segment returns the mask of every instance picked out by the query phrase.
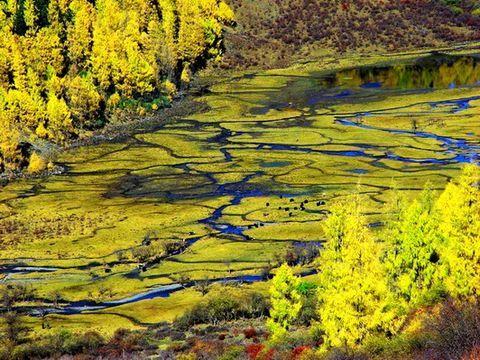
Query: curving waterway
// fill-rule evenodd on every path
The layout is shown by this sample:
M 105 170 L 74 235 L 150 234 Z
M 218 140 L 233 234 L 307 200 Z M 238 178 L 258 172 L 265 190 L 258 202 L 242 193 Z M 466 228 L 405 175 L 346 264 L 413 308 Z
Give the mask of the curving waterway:
M 201 99 L 209 105 L 209 111 L 159 125 L 155 130 L 134 135 L 124 141 L 76 149 L 62 156 L 61 162 L 69 171 L 46 179 L 17 181 L 4 187 L 0 199 L 0 229 L 4 229 L 0 245 L 0 274 L 4 283 L 20 282 L 35 286 L 39 297 L 47 302 L 53 292 L 59 293 L 62 299 L 61 306 L 28 307 L 31 314 L 49 313 L 74 314 L 130 305 L 156 298 L 164 298 L 204 278 L 211 282 L 228 281 L 254 282 L 263 280 L 261 270 L 288 246 L 320 246 L 323 239 L 319 223 L 326 215 L 330 202 L 359 188 L 372 224 L 378 224 L 381 219 L 380 205 L 387 200 L 393 178 L 401 190 L 414 194 L 428 181 L 439 190 L 466 162 L 479 162 L 480 156 L 480 57 L 476 55 L 452 55 L 432 54 L 419 58 L 364 66 L 303 72 L 284 71 L 247 74 L 213 86 L 210 93 Z M 148 266 L 130 255 L 145 245 L 145 234 L 153 233 L 154 241 L 186 239 L 188 247 Z M 110 290 L 110 299 L 97 294 L 100 288 Z M 185 275 L 189 280 L 182 285 L 176 280 Z

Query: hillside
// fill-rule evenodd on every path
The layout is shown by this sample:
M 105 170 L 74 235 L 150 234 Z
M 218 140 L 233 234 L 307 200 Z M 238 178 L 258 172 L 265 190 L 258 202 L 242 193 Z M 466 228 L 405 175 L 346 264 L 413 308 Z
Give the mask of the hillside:
M 480 0 L 8 0 L 0 2 L 0 360 L 110 360 L 125 359 L 201 360 L 480 360 Z
M 230 4 L 236 13 L 237 27 L 226 35 L 226 55 L 223 65 L 227 67 L 282 67 L 296 60 L 304 59 L 305 55 L 313 54 L 327 50 L 341 53 L 357 50 L 369 51 L 376 50 L 393 51 L 416 48 L 432 47 L 455 43 L 475 40 L 480 38 L 480 17 L 472 15 L 478 12 L 473 5 L 463 2 L 458 6 L 449 6 L 437 0 L 246 0 L 229 0 Z

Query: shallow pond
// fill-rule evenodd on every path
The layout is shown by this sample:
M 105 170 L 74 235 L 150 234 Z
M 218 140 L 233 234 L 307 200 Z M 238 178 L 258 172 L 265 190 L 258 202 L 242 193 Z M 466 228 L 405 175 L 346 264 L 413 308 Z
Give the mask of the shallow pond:
M 246 74 L 213 86 L 211 93 L 200 100 L 207 102 L 211 110 L 188 118 L 163 124 L 155 132 L 138 134 L 123 142 L 80 148 L 63 155 L 61 161 L 69 169 L 67 173 L 46 179 L 13 182 L 4 188 L 0 196 L 1 227 L 10 229 L 3 233 L 0 257 L 4 265 L 4 281 L 20 281 L 35 284 L 39 298 L 48 299 L 56 292 L 77 312 L 80 305 L 99 302 L 102 309 L 140 302 L 178 290 L 177 281 L 182 276 L 191 280 L 251 277 L 257 282 L 261 270 L 290 244 L 319 244 L 323 239 L 320 223 L 331 201 L 359 189 L 372 225 L 382 220 L 382 204 L 388 200 L 393 178 L 400 189 L 413 196 L 428 180 L 435 188 L 442 189 L 450 177 L 457 173 L 462 163 L 479 160 L 480 146 L 480 58 L 476 56 L 451 56 L 435 54 L 417 59 L 371 61 L 360 67 L 335 63 L 323 67 L 323 71 L 288 70 Z M 147 233 L 154 233 L 157 239 L 187 239 L 190 245 L 186 250 L 140 271 L 131 254 L 132 249 L 140 247 Z

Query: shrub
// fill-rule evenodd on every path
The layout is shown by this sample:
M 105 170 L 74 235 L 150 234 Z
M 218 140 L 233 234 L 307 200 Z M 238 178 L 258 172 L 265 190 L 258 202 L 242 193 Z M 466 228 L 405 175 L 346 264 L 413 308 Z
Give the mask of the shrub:
M 179 360 L 197 360 L 197 356 L 193 353 L 191 352 L 187 353 L 177 355 L 176 359 Z
M 424 331 L 428 333 L 432 334 L 433 338 L 430 347 L 433 351 L 449 359 L 459 359 L 472 353 L 480 347 L 480 309 L 477 302 L 457 303 L 451 300 L 443 304 L 438 315 L 432 319 L 428 320 L 425 325 Z
M 4 307 L 8 309 L 12 308 L 16 302 L 28 301 L 35 298 L 35 289 L 30 286 L 23 284 L 12 284 L 8 283 L 10 284 L 0 286 L 0 299 Z
M 233 292 L 225 293 L 214 293 L 205 301 L 196 305 L 191 309 L 175 320 L 174 326 L 179 329 L 185 330 L 194 325 L 201 324 L 217 324 L 222 321 L 230 321 L 241 318 L 257 318 L 259 314 L 264 315 L 267 311 L 267 303 L 264 297 L 258 293 L 236 294 Z
M 307 346 L 297 346 L 299 347 L 295 347 L 292 351 L 291 356 L 293 360 L 302 359 L 302 354 L 306 353 L 311 350 L 311 348 Z
M 413 334 L 401 334 L 392 338 L 388 338 L 384 336 L 380 337 L 371 337 L 366 343 L 364 347 L 365 352 L 374 358 L 399 359 L 406 358 L 416 353 L 420 350 L 425 348 L 426 344 L 430 341 L 427 334 L 415 333 Z
M 321 339 L 315 331 L 315 327 L 311 328 L 302 328 L 294 331 L 289 332 L 288 336 L 285 341 L 285 343 L 290 349 L 295 348 L 310 347 L 314 347 L 318 345 L 320 339 Z
M 67 354 L 71 354 L 92 353 L 99 349 L 105 342 L 104 338 L 98 333 L 94 331 L 90 331 L 80 335 L 76 334 L 71 334 L 66 336 L 64 340 L 63 347 L 63 352 Z
M 270 306 L 269 299 L 261 293 L 253 292 L 246 297 L 241 303 L 242 307 L 245 317 L 250 318 L 258 318 L 266 316 L 268 314 Z
M 461 360 L 476 360 L 480 359 L 480 346 L 475 346 L 472 350 L 462 356 Z
M 26 360 L 37 359 L 50 358 L 54 354 L 54 350 L 49 348 L 48 344 L 42 343 L 33 342 L 29 342 L 15 347 L 11 353 L 5 354 L 3 358 L 0 352 L 0 359 L 17 360 Z
M 0 326 L 0 343 L 2 343 L 8 347 L 17 345 L 21 343 L 25 339 L 26 335 L 30 332 L 30 328 L 26 326 L 21 315 L 15 311 L 9 311 L 1 314 Z
M 265 345 L 261 344 L 251 344 L 247 345 L 245 350 L 249 359 L 250 360 L 255 360 L 259 358 L 259 356 L 264 349 L 265 349 Z
M 332 350 L 324 357 L 324 360 L 369 360 L 367 356 L 362 354 L 358 354 L 349 349 L 341 348 L 336 348 Z
M 244 329 L 243 333 L 246 339 L 251 339 L 256 338 L 258 334 L 257 333 L 256 329 L 252 327 L 248 327 L 250 328 Z
M 161 255 L 161 250 L 158 244 L 154 243 L 146 246 L 140 246 L 132 249 L 131 252 L 133 258 L 139 262 L 143 263 L 144 262 L 151 261 L 156 257 L 160 255 Z
M 310 348 L 307 348 L 301 352 L 297 358 L 299 360 L 319 360 L 323 358 L 314 350 Z
M 227 348 L 223 354 L 217 359 L 220 360 L 238 360 L 242 359 L 246 357 L 246 354 L 245 349 L 241 346 L 230 346 L 232 347 Z
M 46 169 L 48 165 L 47 161 L 41 155 L 34 151 L 30 157 L 30 159 L 27 171 L 31 174 L 35 174 L 40 172 Z
M 149 346 L 148 342 L 144 334 L 137 332 L 130 331 L 125 329 L 117 329 L 114 334 L 112 338 L 101 350 L 100 353 L 108 356 L 109 357 L 117 358 L 121 356 L 126 353 L 131 353 L 136 351 L 140 351 L 148 348 Z
M 206 360 L 215 359 L 219 357 L 223 353 L 225 349 L 225 345 L 221 342 L 217 341 L 203 341 L 197 340 L 191 350 L 191 352 L 195 354 L 197 360 Z

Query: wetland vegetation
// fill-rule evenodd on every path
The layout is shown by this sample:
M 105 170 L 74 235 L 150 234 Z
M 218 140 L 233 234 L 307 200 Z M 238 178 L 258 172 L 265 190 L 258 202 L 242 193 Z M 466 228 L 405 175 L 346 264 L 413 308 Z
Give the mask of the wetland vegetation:
M 68 95 L 70 81 L 90 79 L 100 103 L 119 96 L 119 103 L 102 113 L 103 121 L 112 121 L 110 110 L 125 118 L 147 110 L 151 122 L 110 141 L 97 141 L 58 152 L 54 161 L 60 172 L 40 177 L 24 177 L 2 183 L 0 191 L 0 276 L 2 331 L 0 358 L 54 357 L 63 354 L 107 358 L 156 356 L 167 359 L 259 359 L 376 358 L 475 359 L 480 349 L 480 315 L 478 310 L 480 213 L 479 171 L 480 151 L 480 56 L 475 43 L 448 49 L 413 50 L 405 53 L 329 55 L 282 69 L 246 69 L 217 74 L 220 65 L 210 66 L 197 80 L 202 91 L 193 100 L 204 105 L 178 117 L 155 119 L 155 98 L 173 96 L 168 91 L 186 90 L 192 74 L 223 51 L 221 24 L 230 24 L 233 16 L 224 2 L 201 0 L 189 9 L 186 1 L 175 14 L 179 33 L 173 36 L 176 56 L 171 71 L 159 65 L 167 49 L 146 48 L 149 38 L 128 38 L 139 46 L 142 61 L 151 68 L 146 94 L 134 87 L 143 70 L 118 80 L 115 66 L 109 67 L 111 84 L 103 86 L 97 56 L 74 65 L 73 39 L 54 78 L 63 84 L 60 91 L 50 76 L 33 86 L 18 87 L 20 70 L 1 78 L 0 99 L 2 125 L 10 131 L 23 131 L 23 141 L 0 148 L 4 169 L 15 170 L 40 162 L 46 165 L 38 146 L 88 136 L 94 129 L 77 121 L 73 98 Z M 27 6 L 21 22 L 9 12 L 0 21 L 16 25 L 9 29 L 20 44 L 38 40 L 42 32 L 28 27 L 55 31 L 69 40 L 78 18 L 72 15 L 81 4 L 76 2 L 58 25 L 49 17 L 28 18 Z M 49 102 L 60 103 L 78 129 L 50 134 Z M 32 113 L 16 112 L 12 95 L 36 96 L 42 115 L 26 128 L 22 125 Z M 94 53 L 98 36 L 114 28 L 99 5 L 89 43 Z M 200 16 L 195 20 L 215 30 L 211 38 L 188 38 L 196 25 L 185 20 L 189 10 Z M 150 18 L 149 26 L 167 31 L 171 18 L 143 8 Z M 30 52 L 25 45 L 4 69 L 16 69 L 13 60 L 26 57 L 21 69 L 28 69 Z M 173 2 L 160 0 L 156 5 L 166 11 Z M 196 47 L 198 57 L 189 58 L 187 45 Z M 141 61 L 125 53 L 125 65 Z M 136 14 L 134 3 L 122 16 Z M 5 141 L 19 139 L 2 132 Z M 7 159 L 5 149 L 13 150 L 13 159 Z M 118 105 L 133 100 L 133 107 Z

